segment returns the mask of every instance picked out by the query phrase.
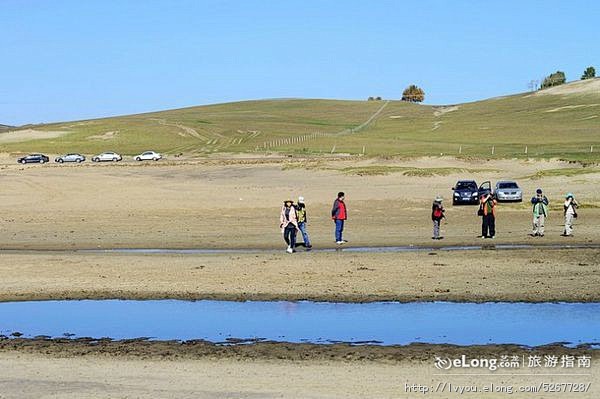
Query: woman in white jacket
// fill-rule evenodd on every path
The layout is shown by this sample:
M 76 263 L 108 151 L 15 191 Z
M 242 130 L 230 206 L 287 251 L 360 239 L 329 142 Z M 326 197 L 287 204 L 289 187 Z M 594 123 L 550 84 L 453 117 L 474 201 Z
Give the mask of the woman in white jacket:
M 293 205 L 293 201 L 288 200 L 285 201 L 281 211 L 280 218 L 280 227 L 282 231 L 284 239 L 288 246 L 286 251 L 289 253 L 295 252 L 296 241 L 296 237 L 298 226 L 298 221 L 296 209 Z

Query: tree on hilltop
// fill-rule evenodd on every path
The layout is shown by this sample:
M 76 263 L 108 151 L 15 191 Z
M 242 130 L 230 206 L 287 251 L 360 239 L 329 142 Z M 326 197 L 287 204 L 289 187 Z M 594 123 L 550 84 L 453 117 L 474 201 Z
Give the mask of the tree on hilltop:
M 557 72 L 551 74 L 545 78 L 540 87 L 540 89 L 544 89 L 547 88 L 564 84 L 566 82 L 566 78 L 565 73 L 561 71 L 557 71 Z
M 583 80 L 595 78 L 596 74 L 595 72 L 595 68 L 593 66 L 589 66 L 591 67 L 586 68 L 581 78 L 581 80 Z
M 425 92 L 420 88 L 414 84 L 409 86 L 403 91 L 402 97 L 402 101 L 413 102 L 420 102 L 424 101 L 425 96 Z

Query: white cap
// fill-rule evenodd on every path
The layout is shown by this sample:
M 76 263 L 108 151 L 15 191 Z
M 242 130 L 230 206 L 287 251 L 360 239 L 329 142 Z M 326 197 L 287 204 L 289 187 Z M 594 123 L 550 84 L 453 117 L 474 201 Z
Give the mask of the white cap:
M 298 201 L 300 203 L 304 203 L 304 198 L 303 196 L 299 196 Z

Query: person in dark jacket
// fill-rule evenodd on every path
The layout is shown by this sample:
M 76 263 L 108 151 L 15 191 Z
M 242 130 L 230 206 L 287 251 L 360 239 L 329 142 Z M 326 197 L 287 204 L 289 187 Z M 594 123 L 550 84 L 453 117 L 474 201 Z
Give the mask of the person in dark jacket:
M 440 235 L 440 228 L 441 222 L 445 217 L 445 209 L 442 204 L 443 200 L 441 196 L 438 195 L 435 199 L 432 205 L 432 209 L 431 218 L 433 222 L 433 234 L 432 239 L 436 240 L 443 239 Z
M 533 228 L 531 236 L 536 237 L 544 237 L 545 222 L 548 215 L 549 200 L 543 193 L 542 189 L 538 188 L 536 191 L 536 196 L 532 197 L 531 201 L 533 214 Z
M 335 236 L 336 244 L 341 245 L 347 242 L 342 236 L 344 228 L 345 221 L 347 220 L 347 210 L 345 202 L 345 192 L 339 192 L 335 201 L 334 201 L 331 213 L 332 219 L 335 224 Z

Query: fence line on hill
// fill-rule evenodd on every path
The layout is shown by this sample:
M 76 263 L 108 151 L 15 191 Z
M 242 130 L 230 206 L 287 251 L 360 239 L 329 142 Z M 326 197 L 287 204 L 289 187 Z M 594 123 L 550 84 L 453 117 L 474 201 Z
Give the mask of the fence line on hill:
M 337 132 L 328 133 L 322 132 L 317 132 L 296 136 L 292 136 L 275 139 L 269 141 L 265 141 L 262 146 L 258 146 L 256 150 L 265 150 L 272 149 L 286 145 L 290 145 L 302 143 L 322 137 L 332 137 L 359 132 L 365 128 L 375 120 L 381 113 L 389 103 L 389 99 L 374 113 L 365 121 L 356 127 L 351 128 L 347 128 Z

